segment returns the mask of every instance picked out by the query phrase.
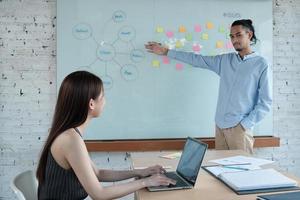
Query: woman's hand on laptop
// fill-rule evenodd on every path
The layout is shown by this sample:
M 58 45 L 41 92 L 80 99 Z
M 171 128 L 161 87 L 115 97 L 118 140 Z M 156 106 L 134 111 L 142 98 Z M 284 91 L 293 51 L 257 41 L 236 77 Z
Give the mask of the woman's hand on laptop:
M 166 171 L 163 167 L 159 165 L 155 165 L 155 166 L 148 167 L 144 169 L 139 169 L 137 172 L 140 178 L 141 177 L 145 177 L 155 174 L 164 174 Z
M 160 186 L 167 186 L 171 184 L 174 185 L 176 184 L 176 181 L 165 176 L 166 175 L 160 174 L 156 174 L 154 175 L 153 175 L 147 178 L 142 179 L 142 183 L 145 187 Z

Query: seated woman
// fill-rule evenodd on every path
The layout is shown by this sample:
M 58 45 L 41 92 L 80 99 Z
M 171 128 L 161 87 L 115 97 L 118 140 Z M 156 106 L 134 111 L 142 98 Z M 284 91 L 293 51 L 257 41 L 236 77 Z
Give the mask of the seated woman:
M 78 71 L 70 74 L 63 80 L 60 88 L 52 124 L 49 135 L 42 151 L 37 170 L 37 178 L 39 183 L 38 190 L 38 199 L 42 200 L 47 199 L 68 199 L 72 200 L 83 199 L 89 195 L 92 199 L 112 199 L 124 196 L 135 191 L 145 187 L 174 184 L 176 183 L 163 175 L 164 171 L 162 167 L 158 165 L 141 170 L 119 171 L 98 169 L 90 158 L 82 136 L 84 131 L 91 119 L 99 116 L 104 108 L 105 101 L 102 82 L 100 78 L 91 73 L 84 71 Z M 99 182 L 117 181 L 131 178 L 138 177 L 142 179 L 140 179 L 117 185 L 103 187 Z

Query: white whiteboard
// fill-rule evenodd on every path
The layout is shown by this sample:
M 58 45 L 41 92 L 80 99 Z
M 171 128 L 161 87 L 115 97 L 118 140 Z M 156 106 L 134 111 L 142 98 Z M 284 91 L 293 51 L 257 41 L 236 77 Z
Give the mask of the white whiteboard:
M 89 126 L 85 139 L 140 139 L 163 138 L 182 138 L 187 136 L 198 137 L 209 137 L 214 136 L 214 117 L 216 106 L 219 80 L 218 76 L 209 71 L 193 67 L 180 62 L 148 53 L 144 48 L 144 44 L 148 41 L 159 41 L 179 50 L 192 51 L 206 55 L 213 55 L 234 51 L 228 37 L 230 25 L 234 20 L 244 18 L 251 18 L 257 31 L 257 37 L 261 40 L 254 49 L 261 54 L 272 64 L 272 0 L 255 1 L 237 0 L 206 0 L 94 0 L 63 0 L 57 2 L 57 42 L 57 85 L 59 86 L 66 75 L 73 71 L 80 70 L 88 70 L 101 77 L 104 82 L 105 88 L 106 106 L 100 118 L 94 119 Z M 254 129 L 255 135 L 272 135 L 272 112 Z

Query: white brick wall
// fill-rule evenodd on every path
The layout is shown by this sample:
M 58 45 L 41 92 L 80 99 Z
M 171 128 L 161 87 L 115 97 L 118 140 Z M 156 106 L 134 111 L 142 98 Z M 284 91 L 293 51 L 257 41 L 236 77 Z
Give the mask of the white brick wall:
M 56 0 L 0 0 L 0 156 L 0 199 L 16 199 L 8 184 L 18 172 L 36 168 L 37 158 L 51 122 L 56 96 L 56 16 Z M 277 161 L 277 165 L 283 170 L 288 171 L 300 176 L 300 56 L 300 0 L 278 0 L 273 2 L 274 25 L 274 133 L 281 138 L 281 148 L 273 148 L 257 149 L 256 152 L 259 157 L 271 158 Z M 90 154 L 96 163 L 105 168 L 130 168 L 130 159 L 126 159 L 126 153 L 115 153 L 103 152 Z M 125 199 L 132 199 L 131 195 Z

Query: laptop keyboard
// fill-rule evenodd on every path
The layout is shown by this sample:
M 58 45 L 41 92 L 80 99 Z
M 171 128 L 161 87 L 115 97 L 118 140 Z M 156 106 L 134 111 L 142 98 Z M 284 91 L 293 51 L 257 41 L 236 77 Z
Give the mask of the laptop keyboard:
M 174 172 L 168 172 L 164 174 L 167 176 L 167 177 L 177 181 L 176 184 L 177 185 L 173 185 L 171 184 L 167 187 L 181 187 L 188 186 L 188 184 L 181 179 L 183 178 L 181 178 Z

